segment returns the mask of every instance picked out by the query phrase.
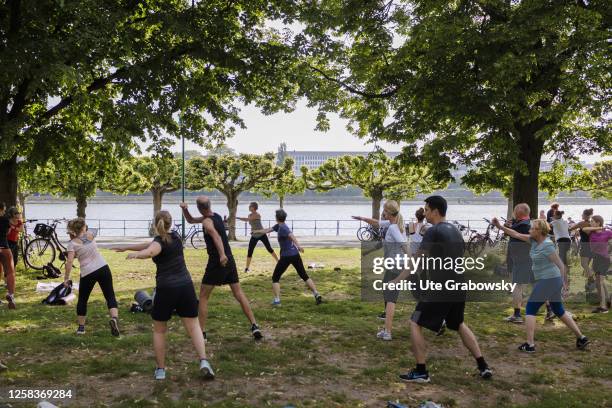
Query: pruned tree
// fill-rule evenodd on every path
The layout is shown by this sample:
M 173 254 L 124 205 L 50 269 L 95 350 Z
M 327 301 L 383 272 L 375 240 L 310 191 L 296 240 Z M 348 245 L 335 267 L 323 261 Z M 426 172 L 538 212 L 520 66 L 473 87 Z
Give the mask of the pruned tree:
M 307 188 L 318 191 L 326 191 L 351 185 L 362 189 L 364 196 L 372 199 L 372 218 L 379 219 L 381 202 L 385 197 L 399 200 L 411 198 L 420 193 L 426 193 L 443 188 L 447 185 L 447 181 L 440 181 L 435 178 L 427 166 L 415 163 L 406 163 L 398 159 L 389 158 L 383 151 L 377 151 L 365 156 L 345 156 L 329 159 L 316 169 L 312 170 L 302 167 L 302 176 Z
M 274 153 L 267 153 L 263 155 L 246 154 L 218 156 L 212 155 L 205 158 L 195 158 L 189 161 L 187 168 L 187 185 L 190 190 L 215 189 L 221 192 L 227 199 L 229 235 L 229 239 L 236 240 L 235 223 L 239 197 L 242 192 L 256 190 L 262 187 L 269 186 L 281 178 L 292 169 L 293 163 L 292 159 L 285 160 L 282 165 L 276 165 Z

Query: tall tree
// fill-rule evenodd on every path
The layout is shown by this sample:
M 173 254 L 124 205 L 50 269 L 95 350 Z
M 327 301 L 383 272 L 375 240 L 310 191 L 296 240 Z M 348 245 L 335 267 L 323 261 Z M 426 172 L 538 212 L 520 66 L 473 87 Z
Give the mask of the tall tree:
M 303 14 L 308 21 L 301 39 L 309 58 L 309 67 L 320 79 L 305 82 L 303 90 L 322 112 L 335 111 L 352 120 L 351 126 L 359 135 L 408 143 L 404 154 L 410 159 L 434 164 L 442 177 L 449 167 L 464 164 L 478 168 L 486 165 L 502 178 L 511 169 L 513 202 L 525 202 L 537 209 L 540 160 L 545 153 L 568 159 L 582 153 L 611 152 L 612 146 L 609 82 L 612 65 L 609 50 L 610 2 L 565 0 L 552 2 L 545 0 L 519 1 L 483 1 L 408 0 L 394 1 L 308 3 Z
M 125 154 L 137 146 L 133 141 L 149 139 L 156 149 L 172 147 L 171 137 L 183 136 L 200 144 L 223 139 L 232 134 L 235 126 L 245 126 L 238 115 L 241 104 L 255 104 L 265 113 L 293 109 L 296 96 L 294 83 L 298 77 L 295 61 L 295 50 L 288 37 L 268 23 L 279 20 L 291 23 L 292 4 L 282 1 L 261 1 L 117 0 L 60 1 L 56 0 L 7 0 L 0 3 L 0 129 L 0 200 L 12 205 L 17 199 L 16 154 L 43 163 L 65 138 L 65 127 L 96 128 L 96 134 L 117 142 Z
M 381 202 L 386 197 L 398 200 L 411 198 L 420 193 L 425 193 L 444 188 L 448 183 L 438 181 L 429 170 L 427 166 L 414 163 L 405 163 L 398 159 L 389 158 L 383 151 L 377 151 L 365 156 L 345 156 L 329 159 L 316 169 L 310 170 L 304 166 L 302 170 L 303 178 L 308 188 L 319 191 L 327 191 L 337 188 L 352 185 L 362 189 L 364 196 L 372 199 L 372 218 L 379 219 Z
M 293 168 L 293 159 L 286 159 L 282 165 L 277 165 L 273 152 L 262 155 L 245 154 L 220 156 L 212 155 L 205 158 L 195 158 L 189 161 L 187 169 L 187 185 L 190 190 L 199 190 L 209 188 L 216 189 L 224 195 L 227 201 L 229 234 L 229 239 L 236 240 L 235 223 L 239 197 L 241 193 L 260 189 L 270 185 L 280 179 Z
M 153 207 L 152 220 L 160 209 L 161 210 L 164 195 L 177 190 L 181 187 L 181 160 L 170 156 L 158 156 L 146 156 L 134 158 L 121 164 L 119 171 L 115 180 L 109 186 L 110 191 L 121 194 L 141 194 L 147 191 L 151 193 L 153 200 Z
M 17 164 L 18 182 L 18 203 L 22 211 L 23 217 L 26 218 L 26 201 L 28 197 L 35 193 L 44 194 L 50 194 L 49 187 L 52 183 L 53 175 L 53 168 L 46 163 L 44 164 L 33 164 L 26 161 L 23 161 Z

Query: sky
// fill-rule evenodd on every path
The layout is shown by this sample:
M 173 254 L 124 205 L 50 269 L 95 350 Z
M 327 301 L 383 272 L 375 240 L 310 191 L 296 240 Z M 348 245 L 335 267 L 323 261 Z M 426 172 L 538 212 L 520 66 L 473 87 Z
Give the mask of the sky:
M 317 110 L 307 107 L 305 101 L 301 101 L 291 113 L 278 113 L 268 116 L 264 115 L 254 106 L 243 107 L 241 116 L 245 123 L 246 129 L 237 129 L 234 137 L 227 140 L 226 144 L 238 153 L 252 153 L 259 154 L 267 152 L 276 152 L 280 144 L 285 142 L 288 150 L 341 151 L 370 151 L 374 149 L 374 145 L 351 134 L 346 128 L 347 121 L 334 114 L 329 114 L 330 124 L 330 130 L 323 132 L 315 131 Z M 378 142 L 379 146 L 386 151 L 401 151 L 401 145 L 384 142 Z M 588 163 L 592 163 L 603 160 L 601 155 L 582 155 L 580 160 Z M 191 142 L 186 142 L 186 150 L 205 150 Z M 180 141 L 176 141 L 174 150 L 178 152 L 181 148 Z

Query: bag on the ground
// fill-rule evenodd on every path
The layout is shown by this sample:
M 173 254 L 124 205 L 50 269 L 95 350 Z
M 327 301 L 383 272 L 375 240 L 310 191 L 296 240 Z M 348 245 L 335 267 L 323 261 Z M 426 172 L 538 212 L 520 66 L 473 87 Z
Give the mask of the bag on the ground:
M 62 299 L 69 295 L 72 291 L 72 281 L 69 281 L 69 286 L 67 287 L 62 283 L 53 289 L 50 293 L 42 302 L 43 304 L 52 305 L 64 305 L 67 303 Z
M 55 266 L 51 263 L 47 263 L 49 264 L 43 266 L 43 268 L 42 273 L 44 277 L 49 279 L 53 279 L 57 278 L 61 276 L 61 271 Z

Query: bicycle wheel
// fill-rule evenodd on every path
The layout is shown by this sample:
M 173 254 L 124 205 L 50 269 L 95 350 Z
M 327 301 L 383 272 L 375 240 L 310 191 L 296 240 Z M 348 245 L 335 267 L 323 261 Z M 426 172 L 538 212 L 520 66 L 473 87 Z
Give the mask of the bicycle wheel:
M 25 261 L 28 266 L 36 270 L 42 270 L 45 265 L 55 262 L 56 250 L 49 239 L 41 238 L 36 238 L 27 244 L 25 251 Z
M 487 240 L 484 236 L 476 235 L 469 239 L 467 246 L 468 253 L 473 257 L 477 257 L 481 255 L 484 250 L 486 246 Z
M 206 247 L 206 243 L 204 239 L 204 236 L 202 231 L 195 231 L 192 236 L 190 240 L 191 244 L 194 249 L 205 249 Z

